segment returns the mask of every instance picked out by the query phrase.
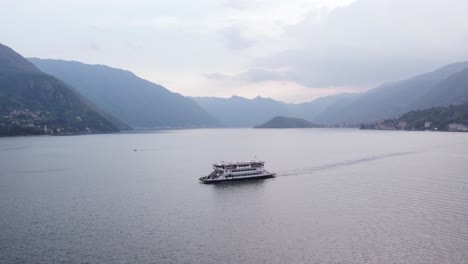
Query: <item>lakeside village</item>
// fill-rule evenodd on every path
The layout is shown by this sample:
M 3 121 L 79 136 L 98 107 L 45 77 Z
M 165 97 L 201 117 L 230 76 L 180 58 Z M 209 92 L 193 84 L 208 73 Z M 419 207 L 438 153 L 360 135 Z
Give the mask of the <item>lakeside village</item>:
M 65 135 L 70 134 L 62 127 L 51 127 L 47 125 L 48 118 L 49 112 L 45 111 L 31 111 L 28 109 L 23 110 L 13 110 L 9 112 L 3 113 L 0 116 L 0 136 L 17 135 Z M 83 133 L 91 133 L 90 129 L 87 127 Z M 81 122 L 81 117 L 76 116 L 76 121 Z
M 408 122 L 395 120 L 386 120 L 384 121 L 375 123 L 367 124 L 361 124 L 360 129 L 377 130 L 395 130 L 418 131 L 438 131 L 461 132 L 468 132 L 468 126 L 463 124 L 455 123 L 451 123 L 447 125 L 440 127 L 433 123 L 434 122 L 426 121 L 420 122 L 420 125 L 410 125 Z

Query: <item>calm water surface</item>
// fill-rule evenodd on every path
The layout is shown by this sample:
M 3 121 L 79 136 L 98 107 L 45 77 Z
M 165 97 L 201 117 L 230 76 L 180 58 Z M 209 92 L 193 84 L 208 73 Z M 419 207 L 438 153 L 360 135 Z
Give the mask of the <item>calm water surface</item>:
M 265 130 L 243 129 L 169 131 L 158 133 L 100 135 L 57 137 L 0 138 L 0 263 L 349 263 L 468 263 L 468 134 L 456 133 L 363 131 L 351 129 L 305 129 Z M 247 160 L 255 157 L 265 160 L 268 169 L 278 173 L 280 177 L 265 180 L 213 185 L 204 185 L 197 182 L 198 178 L 210 172 L 212 163 L 221 160 Z

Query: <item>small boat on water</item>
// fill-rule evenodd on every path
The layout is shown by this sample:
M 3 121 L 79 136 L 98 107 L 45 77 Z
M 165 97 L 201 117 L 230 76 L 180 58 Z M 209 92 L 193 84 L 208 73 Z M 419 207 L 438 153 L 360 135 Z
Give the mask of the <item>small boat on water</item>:
M 271 173 L 264 169 L 264 161 L 248 161 L 246 162 L 221 162 L 213 164 L 213 172 L 206 176 L 199 178 L 202 183 L 214 183 L 226 181 L 242 180 L 253 179 L 270 178 L 275 177 L 276 173 Z

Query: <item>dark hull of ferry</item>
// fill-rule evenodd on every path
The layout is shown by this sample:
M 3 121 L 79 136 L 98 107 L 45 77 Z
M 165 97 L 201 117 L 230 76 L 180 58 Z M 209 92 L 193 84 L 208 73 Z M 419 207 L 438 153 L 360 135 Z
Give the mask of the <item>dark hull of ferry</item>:
M 202 183 L 207 184 L 212 184 L 224 182 L 237 181 L 242 181 L 255 180 L 262 179 L 271 178 L 275 177 L 276 173 L 273 173 L 269 174 L 260 176 L 256 176 L 245 178 L 233 178 L 216 180 L 210 179 L 212 180 L 207 179 L 203 179 L 205 178 L 203 177 L 199 179 Z

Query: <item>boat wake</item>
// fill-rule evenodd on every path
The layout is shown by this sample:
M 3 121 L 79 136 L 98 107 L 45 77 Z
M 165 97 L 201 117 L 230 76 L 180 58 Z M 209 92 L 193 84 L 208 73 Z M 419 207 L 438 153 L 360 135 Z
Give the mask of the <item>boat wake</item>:
M 392 157 L 414 154 L 416 152 L 393 152 L 395 153 L 390 153 L 378 155 L 369 156 L 357 159 L 322 165 L 306 168 L 299 168 L 292 170 L 277 172 L 277 177 L 282 176 L 291 176 L 305 174 L 310 174 L 326 170 L 350 166 L 363 163 L 384 159 Z
M 138 152 L 147 151 L 156 151 L 160 149 L 156 148 L 152 148 L 140 149 L 137 148 L 133 149 L 133 152 L 135 152 L 140 151 Z
M 25 149 L 26 147 L 27 146 L 22 146 L 10 145 L 6 145 L 4 146 L 0 146 L 0 151 L 7 150 L 16 150 Z

